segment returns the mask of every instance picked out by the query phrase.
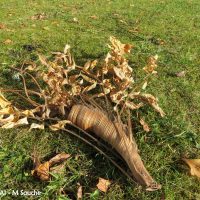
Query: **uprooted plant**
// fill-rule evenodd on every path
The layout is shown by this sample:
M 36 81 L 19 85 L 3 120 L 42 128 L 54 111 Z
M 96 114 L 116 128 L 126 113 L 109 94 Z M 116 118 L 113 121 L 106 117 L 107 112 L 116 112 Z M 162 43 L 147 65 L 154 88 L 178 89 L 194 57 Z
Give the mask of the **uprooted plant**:
M 134 82 L 132 74 L 133 69 L 129 65 L 124 55 L 130 53 L 132 46 L 128 44 L 123 44 L 115 38 L 111 37 L 110 51 L 104 60 L 98 60 L 88 61 L 83 67 L 76 64 L 70 52 L 70 46 L 66 45 L 63 53 L 59 52 L 53 52 L 54 60 L 50 61 L 43 56 L 39 55 L 40 64 L 36 64 L 32 62 L 26 63 L 19 68 L 13 68 L 21 78 L 24 88 L 23 90 L 17 89 L 1 89 L 0 104 L 1 108 L 0 113 L 0 124 L 2 128 L 12 128 L 18 126 L 30 124 L 30 129 L 37 128 L 44 129 L 45 126 L 53 130 L 60 130 L 71 131 L 65 128 L 72 125 L 77 127 L 87 134 L 91 131 L 110 144 L 121 155 L 128 165 L 135 179 L 141 184 L 146 186 L 148 190 L 153 190 L 160 189 L 160 185 L 155 182 L 146 169 L 138 153 L 137 145 L 132 134 L 131 115 L 131 110 L 137 110 L 147 104 L 153 107 L 163 117 L 164 113 L 157 103 L 157 99 L 153 95 L 142 92 L 147 85 L 148 77 L 157 72 L 155 70 L 156 66 L 157 56 L 150 57 L 144 69 L 147 74 L 141 83 Z M 24 109 L 15 106 L 2 95 L 7 92 L 12 92 L 19 95 L 30 104 L 30 108 Z M 148 126 L 141 117 L 140 121 L 144 128 L 148 131 Z M 32 84 L 34 90 L 27 87 L 27 78 Z

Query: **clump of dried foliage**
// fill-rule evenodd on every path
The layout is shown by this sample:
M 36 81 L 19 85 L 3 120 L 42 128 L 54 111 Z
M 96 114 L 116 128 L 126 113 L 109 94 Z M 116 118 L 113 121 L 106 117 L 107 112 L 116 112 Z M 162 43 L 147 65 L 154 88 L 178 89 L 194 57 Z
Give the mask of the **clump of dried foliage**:
M 146 185 L 148 190 L 155 190 L 160 188 L 160 185 L 156 183 L 145 168 L 141 159 L 138 153 L 137 146 L 133 137 L 131 123 L 130 114 L 132 110 L 136 110 L 148 104 L 164 117 L 164 113 L 158 104 L 157 98 L 150 94 L 144 92 L 148 82 L 148 79 L 151 75 L 156 73 L 157 62 L 157 56 L 150 57 L 146 65 L 143 69 L 147 74 L 141 83 L 135 82 L 133 75 L 133 69 L 129 66 L 128 61 L 125 55 L 129 53 L 132 47 L 130 44 L 123 44 L 114 37 L 110 37 L 110 51 L 106 56 L 104 60 L 94 60 L 86 62 L 84 66 L 78 66 L 75 62 L 70 52 L 70 46 L 66 45 L 63 52 L 53 52 L 53 61 L 39 54 L 40 63 L 38 64 L 32 62 L 26 63 L 20 68 L 13 68 L 18 74 L 23 82 L 24 90 L 6 89 L 1 89 L 0 102 L 1 109 L 0 112 L 0 124 L 2 128 L 12 128 L 18 126 L 30 124 L 30 129 L 38 128 L 43 129 L 47 127 L 53 130 L 66 130 L 66 125 L 73 125 L 87 133 L 91 131 L 103 139 L 114 147 L 118 153 L 122 156 L 130 168 L 135 179 L 142 185 Z M 2 93 L 12 92 L 18 95 L 29 103 L 30 107 L 24 109 L 14 106 L 14 104 L 6 99 Z M 149 127 L 141 117 L 139 120 L 145 131 L 149 131 Z M 32 88 L 27 88 L 27 80 L 32 83 Z

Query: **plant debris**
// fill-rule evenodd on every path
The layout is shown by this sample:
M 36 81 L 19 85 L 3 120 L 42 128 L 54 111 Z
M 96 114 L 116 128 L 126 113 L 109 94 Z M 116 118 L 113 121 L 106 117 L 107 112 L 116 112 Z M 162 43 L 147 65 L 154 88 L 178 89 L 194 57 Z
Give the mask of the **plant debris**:
M 1 89 L 0 98 L 0 126 L 3 128 L 12 128 L 18 126 L 30 124 L 30 129 L 48 127 L 53 130 L 64 130 L 67 125 L 74 125 L 84 132 L 91 131 L 112 145 L 116 150 L 124 159 L 130 168 L 135 179 L 141 184 L 146 186 L 149 191 L 160 189 L 161 186 L 155 182 L 146 169 L 138 153 L 137 145 L 133 137 L 131 124 L 127 114 L 134 110 L 138 110 L 142 107 L 149 105 L 163 117 L 165 114 L 158 104 L 158 99 L 152 95 L 144 92 L 148 84 L 148 78 L 156 73 L 158 55 L 152 56 L 148 59 L 147 65 L 143 68 L 146 75 L 141 82 L 135 82 L 133 75 L 133 69 L 129 66 L 128 61 L 125 55 L 130 53 L 132 45 L 122 43 L 114 37 L 110 37 L 110 43 L 108 46 L 110 50 L 104 60 L 95 60 L 86 62 L 82 67 L 76 64 L 73 57 L 70 52 L 70 45 L 66 45 L 63 52 L 53 52 L 54 60 L 48 60 L 44 55 L 39 55 L 40 64 L 30 62 L 26 63 L 20 68 L 12 67 L 19 75 L 25 90 Z M 3 93 L 12 92 L 28 102 L 31 108 L 24 110 L 16 107 L 4 97 Z M 51 160 L 38 166 L 33 173 L 45 180 L 48 180 L 49 168 L 52 162 Z M 148 124 L 141 119 L 139 120 L 145 131 L 149 131 Z M 26 82 L 27 77 L 32 81 L 32 85 L 36 89 L 28 88 Z
M 186 71 L 181 71 L 174 74 L 178 77 L 185 77 L 186 73 Z
M 112 183 L 108 180 L 101 178 L 99 178 L 99 181 L 97 185 L 96 185 L 99 190 L 105 193 L 106 193 L 108 189 L 111 184 Z
M 32 170 L 31 174 L 36 177 L 43 181 L 48 181 L 50 178 L 50 171 L 54 173 L 58 173 L 59 170 L 63 168 L 63 165 L 57 166 L 57 168 L 53 167 L 55 164 L 59 164 L 64 161 L 68 159 L 70 156 L 70 155 L 65 153 L 61 153 L 52 158 L 48 161 L 45 162 L 41 164 L 39 160 L 39 158 L 34 158 L 34 164 L 36 165 L 34 170 Z
M 200 159 L 188 159 L 184 158 L 182 159 L 190 168 L 190 174 L 193 176 L 198 176 L 196 177 L 200 178 Z

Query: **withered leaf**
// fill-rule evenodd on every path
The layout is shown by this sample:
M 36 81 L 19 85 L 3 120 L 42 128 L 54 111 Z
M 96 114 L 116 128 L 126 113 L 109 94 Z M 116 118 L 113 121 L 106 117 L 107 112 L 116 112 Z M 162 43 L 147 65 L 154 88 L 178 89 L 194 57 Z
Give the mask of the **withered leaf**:
M 14 43 L 13 42 L 12 40 L 8 39 L 6 39 L 3 43 L 7 45 L 10 44 Z
M 36 177 L 43 181 L 48 181 L 50 179 L 50 175 L 49 172 L 51 171 L 53 174 L 53 170 L 55 172 L 59 170 L 63 169 L 64 165 L 63 166 L 61 165 L 58 167 L 52 168 L 53 165 L 58 164 L 64 161 L 70 157 L 70 155 L 68 154 L 62 153 L 60 154 L 59 154 L 52 158 L 50 160 L 45 162 L 41 164 L 36 165 L 35 169 L 31 171 L 31 174 Z M 38 162 L 39 164 L 39 161 Z
M 54 165 L 64 161 L 68 159 L 71 155 L 69 154 L 63 153 L 61 153 L 55 156 L 49 160 L 49 165 L 50 167 Z
M 60 120 L 62 121 L 58 121 L 58 123 L 54 124 L 49 126 L 50 129 L 54 131 L 60 130 L 64 128 L 65 128 L 66 124 L 71 124 L 71 121 L 67 120 Z
M 190 174 L 193 176 L 198 176 L 196 177 L 200 178 L 200 159 L 188 159 L 184 158 L 182 159 L 190 168 Z
M 95 15 L 90 16 L 91 19 L 97 19 L 99 18 Z
M 47 18 L 47 17 L 45 13 L 39 13 L 34 15 L 30 18 L 33 20 L 42 20 Z
M 150 129 L 148 125 L 144 120 L 142 117 L 139 122 L 140 122 L 140 123 L 143 127 L 144 131 L 149 132 L 150 130 Z
M 0 93 L 0 104 L 1 108 L 4 108 L 10 105 L 11 105 L 11 101 L 10 103 L 3 95 L 3 94 Z
M 77 196 L 77 200 L 81 200 L 83 198 L 83 194 L 82 187 L 79 183 L 78 185 Z
M 142 89 L 145 90 L 147 86 L 147 82 L 146 80 L 142 86 Z
M 35 169 L 31 171 L 31 174 L 36 177 L 43 181 L 48 181 L 50 177 L 49 170 L 49 163 L 48 161 L 46 162 L 42 164 L 41 164 L 35 168 Z
M 27 125 L 28 124 L 27 117 L 23 117 L 25 118 L 19 119 L 19 120 L 15 122 L 16 121 L 11 121 L 5 124 L 0 128 L 3 128 L 8 129 L 20 126 Z
M 14 113 L 14 109 L 10 106 L 8 107 L 6 107 L 0 110 L 0 115 L 9 115 Z
M 158 72 L 154 70 L 158 67 L 157 66 L 158 55 L 154 55 L 156 56 L 150 56 L 147 61 L 147 64 L 143 69 L 145 72 L 155 74 Z
M 5 29 L 6 27 L 6 25 L 2 23 L 0 23 L 0 29 Z
M 44 130 L 44 124 L 42 124 L 32 123 L 29 130 L 30 131 L 33 129 L 39 129 Z
M 99 178 L 99 181 L 97 185 L 96 185 L 99 190 L 103 192 L 107 192 L 108 189 L 111 184 L 112 183 L 108 180 L 101 178 Z

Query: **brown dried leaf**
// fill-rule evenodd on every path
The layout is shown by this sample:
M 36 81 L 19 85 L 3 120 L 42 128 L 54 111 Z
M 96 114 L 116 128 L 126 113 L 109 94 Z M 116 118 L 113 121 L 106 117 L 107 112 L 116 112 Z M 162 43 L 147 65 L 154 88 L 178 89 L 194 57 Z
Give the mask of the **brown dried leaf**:
M 9 115 L 14 113 L 15 112 L 14 109 L 10 106 L 5 108 L 4 108 L 0 110 L 0 115 Z
M 58 154 L 49 160 L 49 167 L 53 166 L 54 165 L 62 162 L 68 159 L 71 155 L 69 154 L 63 153 L 59 153 L 61 154 Z
M 43 181 L 48 181 L 50 177 L 49 170 L 49 163 L 48 161 L 46 162 L 42 164 L 41 164 L 35 168 L 35 169 L 31 171 L 31 174 L 36 177 Z
M 36 14 L 31 17 L 32 20 L 43 20 L 47 18 L 47 17 L 45 13 L 38 13 L 40 14 Z
M 0 93 L 0 107 L 2 108 L 6 108 L 6 107 L 11 105 L 11 101 L 10 103 L 3 95 L 3 94 Z
M 190 167 L 190 172 L 192 176 L 198 176 L 196 177 L 200 178 L 200 159 L 187 159 L 183 158 L 182 160 Z
M 5 29 L 6 27 L 6 25 L 2 23 L 0 23 L 0 29 Z
M 54 131 L 60 130 L 64 128 L 65 128 L 66 124 L 71 124 L 71 121 L 67 120 L 60 120 L 62 121 L 57 121 L 59 122 L 53 125 L 50 125 L 49 128 Z
M 97 82 L 94 82 L 92 85 L 88 86 L 87 86 L 82 90 L 83 94 L 85 92 L 87 92 L 95 88 L 96 88 L 97 84 Z
M 6 39 L 3 43 L 7 45 L 12 44 L 14 42 L 12 40 L 8 39 Z
M 29 130 L 30 131 L 33 129 L 39 129 L 44 130 L 44 124 L 40 124 L 32 123 Z
M 29 124 L 27 120 L 27 117 L 23 117 L 25 118 L 19 119 L 19 120 L 15 122 L 16 121 L 10 121 L 2 126 L 1 128 L 9 129 L 12 128 L 21 126 Z
M 77 196 L 77 200 L 81 200 L 83 198 L 83 194 L 82 187 L 79 183 L 78 185 Z
M 140 99 L 140 100 L 145 102 L 152 106 L 157 112 L 159 112 L 162 117 L 164 117 L 165 114 L 163 110 L 159 107 L 158 102 L 158 101 L 153 95 L 149 94 L 145 94 L 147 93 L 143 94 L 130 94 L 130 96 L 129 97 L 133 99 L 135 98 Z
M 90 16 L 91 19 L 97 19 L 99 18 L 95 15 Z
M 39 54 L 38 56 L 40 61 L 43 65 L 48 66 L 47 60 L 46 60 L 45 56 Z
M 97 185 L 96 185 L 99 190 L 103 192 L 107 192 L 108 189 L 111 184 L 112 183 L 108 180 L 101 178 L 99 178 L 99 181 Z
M 140 123 L 143 127 L 144 131 L 149 132 L 150 130 L 149 126 L 148 125 L 144 120 L 144 119 L 141 118 L 139 122 L 140 122 Z
M 140 108 L 144 106 L 144 104 L 142 102 L 138 104 L 132 103 L 134 102 L 126 101 L 125 103 L 126 107 L 132 109 L 130 110 L 135 110 Z
M 157 63 L 158 55 L 154 55 L 156 56 L 152 56 L 148 58 L 147 64 L 143 69 L 146 73 L 150 73 L 155 74 L 158 72 L 154 70 L 157 68 Z
M 132 47 L 132 45 L 128 44 L 124 44 L 122 43 L 114 37 L 111 36 L 110 39 L 110 41 L 112 45 L 111 49 L 117 53 L 119 54 L 117 55 L 123 55 L 125 53 L 130 53 L 130 51 Z

